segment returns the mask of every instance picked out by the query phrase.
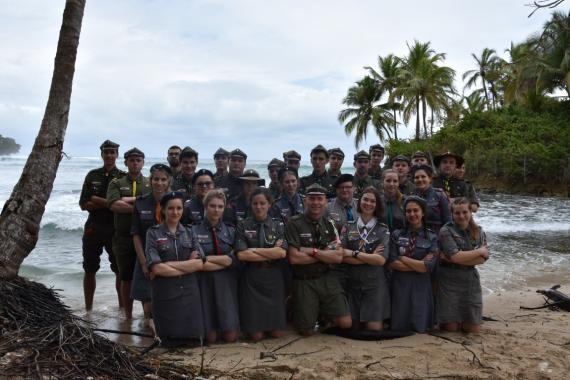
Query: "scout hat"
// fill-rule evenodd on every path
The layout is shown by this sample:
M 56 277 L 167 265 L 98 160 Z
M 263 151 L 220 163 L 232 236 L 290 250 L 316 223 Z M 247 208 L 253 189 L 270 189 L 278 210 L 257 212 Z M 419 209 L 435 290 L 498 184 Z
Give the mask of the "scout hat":
M 180 155 L 180 159 L 196 157 L 197 160 L 198 158 L 198 152 L 196 151 L 192 148 L 188 146 L 187 146 L 181 151 Z
M 150 173 L 152 173 L 155 171 L 163 171 L 167 172 L 171 177 L 172 175 L 172 171 L 170 167 L 170 166 L 160 163 L 159 163 L 152 165 L 150 168 Z
M 370 146 L 369 150 L 370 154 L 373 150 L 381 151 L 383 154 L 385 151 L 385 150 L 383 146 L 379 144 L 375 144 L 371 146 Z
M 323 187 L 320 185 L 316 183 L 314 183 L 306 188 L 306 192 L 305 194 L 306 196 L 317 195 L 321 195 L 326 196 L 327 194 L 327 190 Z
M 323 152 L 327 158 L 329 157 L 329 153 L 327 149 L 323 146 L 319 144 L 312 149 L 310 153 L 311 156 L 315 153 Z
M 412 178 L 418 170 L 424 170 L 429 176 L 433 176 L 433 169 L 431 166 L 427 165 L 416 165 L 412 166 L 411 172 Z
M 247 158 L 247 154 L 239 149 L 238 147 L 230 152 L 230 158 L 233 157 L 243 158 L 245 161 Z
M 355 162 L 356 161 L 360 159 L 365 159 L 370 160 L 371 157 L 369 153 L 363 150 L 362 150 L 358 152 L 353 156 Z
M 452 153 L 448 151 L 444 153 L 435 157 L 434 158 L 434 165 L 438 168 L 440 164 L 442 159 L 446 157 L 451 157 L 455 158 L 456 162 L 456 166 L 459 167 L 464 164 L 464 159 L 462 156 L 455 154 Z
M 220 147 L 214 154 L 213 157 L 216 158 L 218 156 L 229 157 L 230 153 L 226 150 Z
M 350 182 L 352 183 L 354 178 L 354 176 L 350 174 L 341 174 L 336 180 L 334 184 L 334 187 L 337 188 L 343 183 Z
M 160 200 L 160 205 L 162 209 L 166 206 L 167 202 L 173 199 L 179 199 L 184 200 L 184 192 L 176 191 L 172 191 L 174 192 L 168 192 L 163 195 Z
M 242 176 L 238 177 L 241 181 L 256 181 L 260 186 L 264 186 L 265 184 L 265 180 L 260 178 L 260 176 L 258 172 L 253 169 L 248 169 L 243 172 Z
M 191 182 L 192 182 L 192 185 L 194 185 L 199 177 L 201 176 L 208 175 L 212 180 L 214 177 L 214 176 L 212 172 L 206 169 L 200 169 L 193 174 Z
M 144 160 L 145 156 L 144 153 L 140 150 L 137 148 L 135 147 L 129 150 L 124 153 L 124 158 L 126 159 L 130 157 L 142 157 Z
M 101 151 L 106 150 L 118 150 L 118 149 L 120 145 L 110 140 L 106 140 L 100 145 L 100 149 Z
M 330 156 L 335 155 L 339 156 L 344 159 L 345 155 L 343 151 L 340 148 L 336 147 L 338 148 L 333 148 L 328 151 L 329 155 Z
M 410 160 L 407 156 L 403 155 L 398 155 L 391 159 L 391 162 L 392 166 L 394 162 L 397 161 L 405 161 L 409 166 L 411 162 Z
M 286 166 L 284 162 L 276 158 L 273 158 L 269 163 L 267 167 L 269 169 L 273 167 L 281 168 Z
M 427 154 L 421 151 L 417 151 L 413 154 L 412 159 L 417 158 L 424 158 L 428 159 L 428 158 Z
M 291 151 L 284 152 L 283 155 L 284 160 L 292 159 L 301 160 L 301 155 L 297 152 L 294 150 L 289 150 Z

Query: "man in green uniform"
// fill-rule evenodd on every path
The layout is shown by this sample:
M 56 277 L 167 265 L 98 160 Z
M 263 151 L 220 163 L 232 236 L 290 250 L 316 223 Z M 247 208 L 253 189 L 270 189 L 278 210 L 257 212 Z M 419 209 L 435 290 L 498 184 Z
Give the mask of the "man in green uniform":
M 278 174 L 281 169 L 285 167 L 285 162 L 282 161 L 274 157 L 269 163 L 267 169 L 268 167 L 268 172 L 270 179 L 270 183 L 268 189 L 269 189 L 274 200 L 279 198 L 281 194 L 281 188 L 279 183 Z
M 226 190 L 227 200 L 229 201 L 238 197 L 242 192 L 242 181 L 238 178 L 243 175 L 246 164 L 247 154 L 238 148 L 237 148 L 230 152 L 229 163 L 229 175 L 216 182 L 216 187 Z
M 167 160 L 169 164 L 173 176 L 176 176 L 180 171 L 180 157 L 181 149 L 178 145 L 173 145 L 168 149 L 167 154 Z
M 331 270 L 331 266 L 342 262 L 343 250 L 338 237 L 338 233 L 331 221 L 324 218 L 327 202 L 326 198 L 327 190 L 318 184 L 312 184 L 306 188 L 305 213 L 297 215 L 291 218 L 286 227 L 286 239 L 288 243 L 288 258 L 292 267 L 293 277 L 293 323 L 296 329 L 303 335 L 311 335 L 320 314 L 332 318 L 336 325 L 344 329 L 351 328 L 352 322 L 349 308 L 338 279 Z
M 354 163 L 355 171 L 353 183 L 355 188 L 354 191 L 354 198 L 359 199 L 363 192 L 367 187 L 372 186 L 376 188 L 381 194 L 383 193 L 381 184 L 379 180 L 374 179 L 369 175 L 370 163 L 370 154 L 363 150 L 362 150 L 354 155 Z
M 284 162 L 285 162 L 287 167 L 295 169 L 298 173 L 300 167 L 301 157 L 299 153 L 294 150 L 293 150 L 288 151 L 283 153 Z
M 335 180 L 336 181 L 341 174 L 341 170 L 343 163 L 345 155 L 343 151 L 339 148 L 333 148 L 329 150 L 329 168 L 327 172 L 328 176 L 332 178 L 333 184 Z
M 477 212 L 479 206 L 479 202 L 474 193 L 469 191 L 470 190 L 465 180 L 459 178 L 454 175 L 457 168 L 464 164 L 464 160 L 462 156 L 453 153 L 447 152 L 434 157 L 434 164 L 438 170 L 439 175 L 433 178 L 433 187 L 444 190 L 451 202 L 454 198 L 465 197 L 470 200 L 470 208 L 472 212 Z
M 411 195 L 415 188 L 415 186 L 411 180 L 409 176 L 410 170 L 410 159 L 406 156 L 402 155 L 398 155 L 391 160 L 391 166 L 393 170 L 397 172 L 399 181 L 399 188 L 401 193 L 405 195 Z
M 426 153 L 425 153 L 421 151 L 416 151 L 412 157 L 411 160 L 411 166 L 422 165 L 430 165 L 429 163 L 429 159 Z
M 94 294 L 96 287 L 96 273 L 100 267 L 100 258 L 104 247 L 107 252 L 111 266 L 111 270 L 115 273 L 116 279 L 115 285 L 118 297 L 119 307 L 122 307 L 120 292 L 120 280 L 116 263 L 112 248 L 112 240 L 114 232 L 113 223 L 113 214 L 107 206 L 106 195 L 109 182 L 125 174 L 116 167 L 115 163 L 118 156 L 119 145 L 107 139 L 100 145 L 101 156 L 103 160 L 103 167 L 91 170 L 87 175 L 84 181 L 79 201 L 81 210 L 88 211 L 89 215 L 84 228 L 84 232 L 82 240 L 84 277 L 83 282 L 85 305 L 87 312 L 92 309 Z
M 214 154 L 213 156 L 216 169 L 214 176 L 215 187 L 221 187 L 217 184 L 224 180 L 225 176 L 226 178 L 228 174 L 229 155 L 230 153 L 226 150 L 220 147 Z
M 321 145 L 318 145 L 312 149 L 310 155 L 313 168 L 313 173 L 300 179 L 300 191 L 303 195 L 309 186 L 316 183 L 327 189 L 327 197 L 332 199 L 335 195 L 334 182 L 328 175 L 326 171 L 326 166 L 329 158 L 329 154 L 327 149 Z
M 180 165 L 181 169 L 179 173 L 175 176 L 173 178 L 171 189 L 174 191 L 180 191 L 185 193 L 185 199 L 189 199 L 192 194 L 192 178 L 195 172 L 196 168 L 198 164 L 198 152 L 191 148 L 187 146 L 181 151 L 180 156 Z
M 369 150 L 370 158 L 370 164 L 369 175 L 374 179 L 380 181 L 382 180 L 382 172 L 381 163 L 384 158 L 385 150 L 383 146 L 379 144 L 375 144 L 370 146 Z
M 136 253 L 133 242 L 132 236 L 130 235 L 133 207 L 137 196 L 143 195 L 151 191 L 150 184 L 147 178 L 144 177 L 141 172 L 144 165 L 144 153 L 137 148 L 133 148 L 124 153 L 125 165 L 128 170 L 127 174 L 110 182 L 107 193 L 107 205 L 114 214 L 114 223 L 115 231 L 113 239 L 113 250 L 116 260 L 121 281 L 120 290 L 126 318 L 132 320 L 132 311 L 133 301 L 130 297 L 131 285 L 136 258 Z

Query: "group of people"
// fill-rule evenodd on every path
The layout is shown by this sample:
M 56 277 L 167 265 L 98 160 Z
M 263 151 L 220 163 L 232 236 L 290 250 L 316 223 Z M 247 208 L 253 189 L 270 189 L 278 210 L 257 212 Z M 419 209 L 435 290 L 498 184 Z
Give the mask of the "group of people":
M 119 304 L 128 320 L 132 318 L 133 299 L 142 302 L 145 318 L 153 320 L 156 333 L 165 344 L 181 345 L 193 338 L 234 342 L 242 333 L 254 341 L 282 335 L 290 321 L 301 334 L 313 334 L 316 326 L 333 324 L 342 329 L 384 330 L 425 332 L 435 328 L 452 331 L 479 332 L 482 316 L 481 286 L 476 268 L 490 257 L 485 234 L 472 217 L 480 206 L 473 186 L 463 178 L 465 159 L 449 151 L 433 158 L 420 151 L 409 157 L 400 154 L 387 160 L 383 168 L 384 149 L 379 143 L 353 155 L 354 174 L 341 172 L 345 156 L 340 147 L 328 150 L 319 144 L 309 152 L 313 173 L 299 178 L 301 155 L 293 150 L 283 153 L 283 159 L 272 158 L 267 167 L 270 183 L 266 185 L 256 170 L 246 168 L 247 156 L 240 148 L 229 152 L 221 148 L 214 153 L 215 171 L 198 168 L 198 151 L 173 146 L 168 149 L 167 164 L 153 164 L 148 178 L 143 175 L 145 154 L 135 147 L 123 153 L 127 172 L 116 169 L 119 145 L 107 139 L 100 147 L 103 167 L 88 172 L 79 201 L 81 209 L 89 211 L 83 239 L 85 309 L 92 309 L 97 269 L 105 247 L 116 279 Z

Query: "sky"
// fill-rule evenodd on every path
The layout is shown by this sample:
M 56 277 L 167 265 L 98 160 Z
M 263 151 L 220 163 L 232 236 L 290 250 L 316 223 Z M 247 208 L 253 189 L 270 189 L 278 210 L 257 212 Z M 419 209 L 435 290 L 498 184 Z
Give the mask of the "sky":
M 218 146 L 230 150 L 239 147 L 252 159 L 269 160 L 292 148 L 300 152 L 305 162 L 312 147 L 320 143 L 328 148 L 340 147 L 349 158 L 356 150 L 352 136 L 347 136 L 337 119 L 347 89 L 366 74 L 365 66 L 376 66 L 378 55 L 405 55 L 408 43 L 430 41 L 435 50 L 448 56 L 444 63 L 457 71 L 457 89 L 462 90 L 461 74 L 476 67 L 471 53 L 479 54 L 485 47 L 494 48 L 502 56 L 512 41 L 519 42 L 540 29 L 551 13 L 547 10 L 539 11 L 529 18 L 528 0 L 410 0 L 406 1 L 360 0 L 345 1 L 327 0 L 296 1 L 228 0 L 88 0 L 83 21 L 64 150 L 70 156 L 98 156 L 100 143 L 108 138 L 119 143 L 121 153 L 135 145 L 150 157 L 165 157 L 169 145 L 192 146 L 202 157 L 211 158 Z M 15 138 L 22 146 L 20 154 L 29 153 L 42 120 L 50 85 L 57 42 L 65 0 L 0 0 L 0 135 Z M 360 150 L 378 142 L 378 138 L 370 133 Z M 411 136 L 413 128 L 400 127 L 399 135 Z M 568 11 L 569 5 L 564 3 L 560 10 Z

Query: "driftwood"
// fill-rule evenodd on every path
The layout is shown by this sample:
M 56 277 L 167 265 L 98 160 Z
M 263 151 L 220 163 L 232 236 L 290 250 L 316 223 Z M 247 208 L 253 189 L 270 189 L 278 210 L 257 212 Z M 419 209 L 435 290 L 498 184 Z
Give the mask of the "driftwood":
M 556 285 L 549 289 L 541 290 L 537 290 L 536 292 L 544 295 L 545 299 L 544 305 L 536 307 L 528 307 L 520 306 L 520 309 L 529 310 L 535 310 L 539 309 L 548 308 L 552 310 L 561 310 L 570 311 L 570 297 L 563 293 L 557 290 L 562 286 Z

